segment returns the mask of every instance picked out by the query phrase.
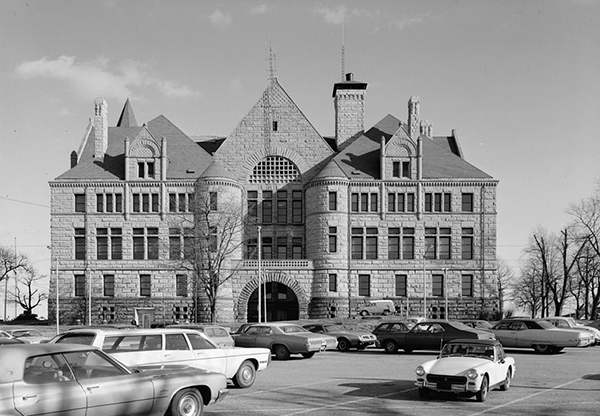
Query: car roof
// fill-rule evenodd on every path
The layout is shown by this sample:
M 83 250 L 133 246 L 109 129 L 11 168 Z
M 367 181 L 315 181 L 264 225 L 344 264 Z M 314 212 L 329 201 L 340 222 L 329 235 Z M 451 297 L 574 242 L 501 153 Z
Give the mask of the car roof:
M 47 354 L 94 350 L 99 350 L 95 347 L 85 345 L 69 344 L 52 344 L 44 343 L 42 344 L 17 344 L 3 345 L 0 349 L 0 383 L 9 382 L 23 379 L 23 374 L 25 361 L 30 357 Z
M 160 334 L 174 334 L 184 332 L 194 332 L 198 333 L 200 331 L 188 328 L 152 328 L 120 329 L 108 329 L 91 328 L 87 329 L 79 329 L 71 330 L 60 335 L 69 334 L 87 334 L 91 333 L 99 335 L 102 334 L 105 336 L 122 335 L 137 335 Z

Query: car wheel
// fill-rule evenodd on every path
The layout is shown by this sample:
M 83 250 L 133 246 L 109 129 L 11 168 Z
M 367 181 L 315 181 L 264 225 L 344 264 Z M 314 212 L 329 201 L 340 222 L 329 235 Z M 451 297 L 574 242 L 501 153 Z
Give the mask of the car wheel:
M 383 344 L 383 347 L 386 353 L 391 353 L 389 354 L 396 353 L 398 350 L 398 346 L 394 341 L 390 340 L 386 340 Z
M 367 314 L 369 313 L 365 310 L 361 310 L 363 311 L 360 311 L 360 315 L 363 316 L 369 315 Z
M 547 354 L 551 352 L 551 346 L 547 345 L 534 345 L 533 348 L 536 353 L 543 354 Z
M 339 338 L 338 341 L 338 345 L 337 347 L 339 351 L 347 352 L 350 348 L 350 343 L 347 339 L 343 338 Z
M 418 391 L 420 398 L 424 399 L 428 398 L 431 394 L 431 391 L 428 389 L 423 387 L 419 387 L 421 388 L 418 388 Z
M 274 348 L 274 352 L 276 359 L 281 360 L 285 360 L 289 359 L 290 355 L 290 353 L 286 346 L 282 345 L 276 345 Z
M 512 372 L 510 368 L 507 371 L 506 377 L 504 383 L 500 386 L 500 390 L 505 391 L 509 390 L 512 377 Z
M 391 311 L 386 309 L 386 310 L 383 311 L 383 315 L 386 316 L 390 315 L 391 313 Z
M 247 388 L 253 385 L 256 377 L 256 370 L 254 366 L 250 361 L 246 360 L 241 365 L 235 375 L 232 381 L 236 387 L 241 388 Z
M 198 416 L 202 415 L 204 403 L 198 390 L 192 388 L 188 388 L 177 392 L 172 400 L 169 408 L 170 416 Z
M 315 352 L 309 352 L 307 353 L 303 353 L 301 354 L 303 357 L 308 359 L 309 358 L 313 357 L 315 354 Z
M 477 401 L 481 402 L 485 402 L 489 389 L 489 385 L 487 376 L 484 376 L 482 381 L 480 390 L 476 393 L 476 397 Z

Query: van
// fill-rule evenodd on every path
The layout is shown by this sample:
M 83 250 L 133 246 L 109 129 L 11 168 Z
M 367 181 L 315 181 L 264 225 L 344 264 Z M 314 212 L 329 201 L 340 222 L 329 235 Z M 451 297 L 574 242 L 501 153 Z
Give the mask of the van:
M 359 315 L 363 316 L 370 315 L 390 315 L 395 313 L 395 306 L 392 300 L 372 300 L 367 302 L 359 307 Z

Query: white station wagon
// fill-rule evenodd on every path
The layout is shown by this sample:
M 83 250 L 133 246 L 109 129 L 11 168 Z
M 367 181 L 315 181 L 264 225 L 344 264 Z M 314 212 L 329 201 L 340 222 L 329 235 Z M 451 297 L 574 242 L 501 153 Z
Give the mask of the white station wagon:
M 123 363 L 129 366 L 136 366 L 168 364 L 178 364 L 190 366 L 224 374 L 236 386 L 242 388 L 248 388 L 254 383 L 257 371 L 261 371 L 267 368 L 271 360 L 271 351 L 266 348 L 220 348 L 204 334 L 195 330 L 179 328 L 133 329 L 90 329 L 75 329 L 51 338 L 50 343 L 70 343 L 96 346 Z

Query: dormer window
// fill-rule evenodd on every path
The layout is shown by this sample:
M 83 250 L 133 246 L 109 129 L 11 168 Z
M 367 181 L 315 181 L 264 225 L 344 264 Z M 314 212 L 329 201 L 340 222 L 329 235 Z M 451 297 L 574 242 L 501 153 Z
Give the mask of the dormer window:
M 141 179 L 154 179 L 155 175 L 155 165 L 153 161 L 138 161 L 138 178 Z
M 393 161 L 392 164 L 392 176 L 395 178 L 406 178 L 411 179 L 411 166 L 410 161 Z

